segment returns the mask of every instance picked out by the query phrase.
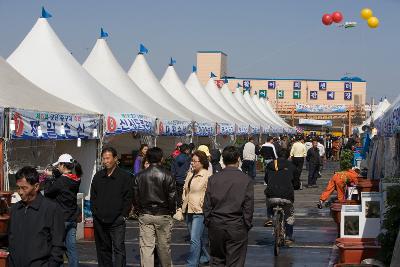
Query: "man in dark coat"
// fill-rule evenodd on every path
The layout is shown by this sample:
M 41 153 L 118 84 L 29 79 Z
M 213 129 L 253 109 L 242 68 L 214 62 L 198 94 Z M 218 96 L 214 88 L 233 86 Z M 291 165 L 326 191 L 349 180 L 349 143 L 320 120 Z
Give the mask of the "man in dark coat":
M 42 196 L 39 192 L 39 175 L 35 168 L 31 167 L 24 167 L 16 173 L 16 180 L 18 189 L 18 193 L 22 200 L 12 206 L 8 232 L 9 244 L 9 267 L 39 267 L 43 266 L 58 267 L 63 263 L 64 243 L 64 220 L 62 212 L 54 202 Z
M 312 147 L 307 151 L 306 161 L 307 160 L 309 168 L 308 167 L 309 172 L 308 177 L 308 185 L 305 187 L 310 187 L 317 188 L 316 181 L 319 174 L 320 167 L 322 163 L 322 159 L 319 152 L 318 145 L 318 141 L 313 139 L 312 143 Z
M 247 175 L 238 169 L 240 154 L 239 150 L 232 146 L 228 146 L 223 150 L 222 157 L 226 168 L 210 177 L 208 182 L 203 208 L 205 219 L 205 223 L 209 230 L 211 266 L 244 266 L 246 256 L 248 237 L 248 232 L 251 228 L 254 208 L 254 191 L 252 179 Z

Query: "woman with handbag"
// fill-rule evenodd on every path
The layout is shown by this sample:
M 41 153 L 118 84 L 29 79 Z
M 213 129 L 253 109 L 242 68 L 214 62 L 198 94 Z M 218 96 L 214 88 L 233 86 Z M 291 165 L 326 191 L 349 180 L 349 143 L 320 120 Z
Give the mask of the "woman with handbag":
M 205 152 L 197 150 L 193 154 L 191 165 L 191 170 L 186 177 L 182 196 L 183 202 L 182 207 L 182 211 L 185 215 L 188 228 L 190 235 L 190 252 L 188 257 L 186 266 L 191 267 L 197 267 L 200 263 L 203 264 L 209 262 L 209 254 L 202 240 L 204 229 L 204 223 L 203 204 L 208 181 L 210 174 L 208 170 L 209 166 L 209 161 Z

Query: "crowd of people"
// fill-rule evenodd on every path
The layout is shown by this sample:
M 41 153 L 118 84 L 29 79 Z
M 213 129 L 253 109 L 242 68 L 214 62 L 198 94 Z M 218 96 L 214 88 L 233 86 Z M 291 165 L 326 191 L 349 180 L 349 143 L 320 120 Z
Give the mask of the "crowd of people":
M 244 266 L 246 256 L 248 231 L 252 228 L 252 221 L 254 206 L 254 182 L 258 162 L 262 159 L 265 173 L 267 216 L 265 226 L 272 226 L 273 206 L 276 199 L 284 199 L 286 238 L 287 245 L 294 242 L 293 228 L 294 224 L 294 190 L 304 189 L 300 178 L 306 161 L 308 170 L 308 181 L 304 187 L 317 188 L 316 182 L 326 160 L 338 160 L 341 147 L 356 146 L 359 140 L 339 138 L 297 135 L 277 137 L 269 136 L 261 147 L 252 136 L 241 147 L 227 146 L 222 151 L 203 145 L 185 144 L 179 143 L 169 156 L 172 160 L 169 170 L 163 165 L 164 153 L 161 148 L 141 145 L 131 173 L 118 167 L 118 152 L 112 147 L 103 148 L 101 155 L 103 168 L 94 175 L 91 186 L 90 198 L 98 265 L 106 267 L 113 266 L 126 266 L 125 232 L 127 220 L 132 212 L 139 221 L 139 242 L 141 266 L 152 267 L 158 263 L 162 266 L 172 266 L 171 251 L 171 237 L 173 221 L 185 221 L 190 238 L 190 249 L 186 260 L 187 266 L 198 266 L 209 262 L 213 266 Z M 64 154 L 43 174 L 47 177 L 41 185 L 38 171 L 32 167 L 24 167 L 16 173 L 18 193 L 22 200 L 12 206 L 9 230 L 9 266 L 60 266 L 63 262 L 63 253 L 67 254 L 69 266 L 79 266 L 76 244 L 76 229 L 80 216 L 77 205 L 77 199 L 82 171 L 80 164 L 69 154 Z M 350 170 L 336 174 L 332 179 L 320 199 L 320 206 L 334 190 L 338 190 L 338 197 L 343 198 L 343 183 L 356 181 L 357 173 Z

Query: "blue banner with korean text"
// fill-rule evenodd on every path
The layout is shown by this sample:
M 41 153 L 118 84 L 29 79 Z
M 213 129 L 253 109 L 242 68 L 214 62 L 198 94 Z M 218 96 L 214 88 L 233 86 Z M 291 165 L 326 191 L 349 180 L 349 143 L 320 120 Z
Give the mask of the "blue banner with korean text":
M 217 123 L 216 130 L 216 134 L 219 135 L 234 135 L 235 133 L 235 124 L 225 123 Z
M 200 123 L 196 122 L 194 125 L 194 135 L 197 136 L 204 136 L 202 137 L 210 136 L 214 136 L 215 134 L 215 124 L 213 123 Z
M 117 113 L 106 116 L 106 135 L 111 135 L 128 133 L 133 132 L 148 134 L 154 134 L 155 124 L 155 119 L 144 115 L 139 114 L 127 113 Z
M 100 115 L 76 114 L 57 113 L 47 112 L 42 112 L 17 109 L 12 109 L 10 112 L 10 118 L 15 126 L 15 129 L 10 133 L 11 139 L 43 139 L 62 140 L 79 139 L 77 138 L 86 139 L 99 139 Z
M 240 124 L 238 125 L 239 124 L 235 125 L 235 131 L 236 135 L 240 136 L 243 135 L 248 135 L 249 133 L 249 125 L 245 124 Z
M 161 122 L 160 120 L 158 127 L 158 131 L 159 135 L 164 136 L 182 136 L 191 135 L 192 133 L 192 123 L 188 121 L 166 120 L 162 120 Z

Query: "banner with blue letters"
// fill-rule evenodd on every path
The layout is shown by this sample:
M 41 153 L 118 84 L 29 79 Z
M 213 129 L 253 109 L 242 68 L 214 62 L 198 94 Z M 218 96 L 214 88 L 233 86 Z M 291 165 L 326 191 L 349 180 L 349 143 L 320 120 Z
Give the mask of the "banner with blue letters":
M 192 133 L 192 123 L 188 121 L 167 120 L 162 120 L 159 122 L 158 129 L 158 134 L 162 136 L 182 136 L 191 135 Z
M 151 135 L 154 134 L 155 126 L 155 119 L 144 115 L 139 114 L 127 113 L 117 113 L 106 116 L 106 130 L 105 134 L 110 135 L 121 134 L 133 132 L 142 133 Z
M 194 125 L 194 135 L 197 136 L 214 136 L 215 134 L 215 124 L 213 123 L 197 123 L 197 121 Z
M 235 124 L 225 123 L 217 123 L 216 128 L 216 135 L 234 135 L 235 133 Z
M 57 113 L 49 112 L 41 112 L 29 110 L 15 109 L 10 109 L 10 118 L 15 126 L 15 130 L 10 133 L 11 139 L 24 139 L 22 140 L 37 139 L 67 140 L 80 138 L 83 139 L 98 139 L 100 131 L 100 115 L 78 114 Z
M 236 124 L 235 127 L 235 131 L 236 135 L 240 136 L 244 135 L 248 135 L 249 131 L 249 126 L 246 124 Z

